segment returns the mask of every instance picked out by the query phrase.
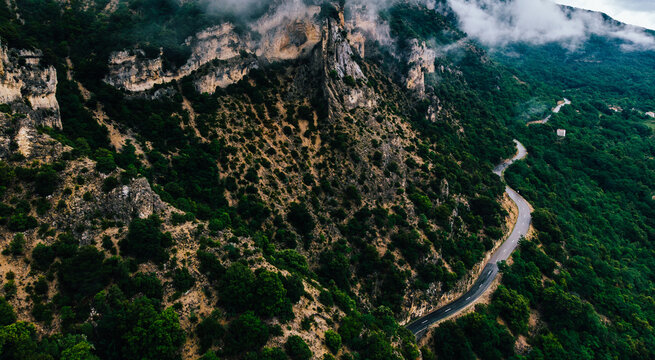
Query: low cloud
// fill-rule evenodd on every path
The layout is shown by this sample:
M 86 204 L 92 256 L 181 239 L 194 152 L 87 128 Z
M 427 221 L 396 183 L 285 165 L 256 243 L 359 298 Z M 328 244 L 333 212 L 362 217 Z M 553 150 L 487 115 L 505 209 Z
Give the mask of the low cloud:
M 655 49 L 655 38 L 647 34 L 641 29 L 633 26 L 612 24 L 605 21 L 600 14 L 584 11 L 564 8 L 548 0 L 511 0 L 507 1 L 493 0 L 448 0 L 449 5 L 458 16 L 463 30 L 470 36 L 490 47 L 498 47 L 513 43 L 525 42 L 538 45 L 557 42 L 568 48 L 574 49 L 580 45 L 592 35 L 606 36 L 624 41 L 624 50 L 649 49 Z
M 204 0 L 210 12 L 223 15 L 248 16 L 258 14 L 270 6 L 272 2 L 271 0 Z

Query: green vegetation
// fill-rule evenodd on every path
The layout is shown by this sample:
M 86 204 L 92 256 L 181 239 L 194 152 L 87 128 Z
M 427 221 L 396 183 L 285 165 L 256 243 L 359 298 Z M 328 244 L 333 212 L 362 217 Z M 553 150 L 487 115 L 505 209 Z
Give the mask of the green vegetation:
M 161 221 L 157 216 L 152 216 L 147 219 L 136 219 L 131 222 L 128 233 L 126 238 L 120 241 L 119 245 L 123 254 L 134 257 L 140 262 L 144 262 L 150 260 L 159 263 L 165 262 L 168 258 L 167 248 L 173 245 L 173 241 L 171 235 L 167 233 L 162 233 L 160 229 Z
M 312 358 L 312 353 L 308 346 L 302 338 L 296 335 L 295 335 L 288 338 L 285 344 L 285 350 L 286 352 L 292 360 L 308 360 Z
M 0 299 L 0 358 L 49 359 L 180 359 L 185 341 L 199 343 L 200 354 L 183 354 L 203 359 L 418 359 L 421 352 L 424 359 L 649 359 L 655 354 L 651 243 L 655 238 L 655 147 L 645 110 L 655 111 L 652 54 L 618 52 L 617 44 L 594 37 L 576 53 L 549 45 L 541 47 L 518 45 L 495 55 L 500 62 L 472 43 L 463 42 L 436 58 L 437 73 L 427 75 L 424 98 L 405 90 L 403 82 L 410 67 L 403 59 L 416 40 L 447 48 L 464 37 L 452 12 L 439 13 L 416 4 L 396 3 L 382 13 L 398 46 L 392 49 L 367 43 L 367 57 L 352 56 L 367 78 L 356 78 L 329 69 L 315 77 L 313 58 L 260 64 L 239 82 L 209 94 L 199 94 L 193 75 L 137 95 L 120 91 L 103 83 L 112 51 L 137 48 L 136 57 L 153 59 L 161 55 L 165 70 L 180 68 L 191 54 L 185 39 L 202 29 L 230 20 L 237 31 L 257 41 L 261 36 L 242 25 L 250 17 L 223 9 L 207 12 L 200 3 L 163 0 L 125 0 L 114 6 L 105 1 L 18 0 L 11 9 L 0 3 L 0 36 L 9 47 L 43 49 L 43 62 L 56 66 L 63 130 L 38 129 L 69 147 L 53 161 L 27 161 L 10 142 L 8 157 L 0 163 L 0 228 L 7 236 L 2 251 L 8 264 L 27 268 L 28 275 L 7 273 Z M 490 170 L 498 161 L 513 154 L 512 137 L 522 140 L 531 155 L 509 169 L 505 179 L 534 205 L 535 239 L 522 242 L 510 265 L 501 265 L 503 278 L 489 305 L 437 328 L 427 346 L 419 352 L 413 336 L 395 321 L 406 311 L 408 293 L 424 302 L 452 289 L 504 235 L 506 214 L 499 202 L 505 186 Z M 122 195 L 135 178 L 146 178 L 155 193 L 175 210 L 139 219 L 134 208 L 121 215 L 105 207 L 105 200 Z M 376 107 L 340 108 L 341 87 L 349 91 L 376 92 Z M 573 102 L 544 125 L 524 127 L 522 122 L 543 116 L 563 91 Z M 114 129 L 131 137 L 119 151 L 109 140 L 109 129 L 95 119 L 97 110 Z M 339 19 L 340 5 L 322 4 L 320 17 Z M 37 323 L 16 322 L 15 300 Z M 6 104 L 0 110 L 11 119 L 10 134 L 19 116 Z M 313 337 L 326 348 L 315 354 L 304 340 Z M 520 335 L 530 347 L 517 355 L 514 347 Z M 268 11 L 268 0 L 252 11 L 254 18 Z M 561 140 L 554 135 L 555 128 L 566 128 L 570 135 Z M 293 313 L 296 303 L 316 313 Z M 331 88 L 303 84 L 326 80 Z M 264 348 L 270 340 L 281 347 Z M 36 333 L 43 326 L 51 336 Z
M 518 191 L 534 206 L 533 222 L 538 234 L 530 241 L 523 241 L 514 256 L 512 265 L 502 267 L 503 278 L 490 306 L 476 308 L 476 313 L 440 326 L 433 337 L 433 351 L 438 357 L 478 358 L 504 358 L 516 355 L 511 348 L 514 341 L 507 332 L 526 335 L 530 350 L 523 355 L 528 359 L 650 358 L 655 351 L 649 324 L 653 322 L 650 281 L 653 258 L 650 244 L 655 237 L 654 209 L 655 173 L 653 132 L 644 125 L 644 115 L 638 110 L 652 108 L 651 64 L 653 53 L 621 52 L 616 43 L 594 38 L 575 54 L 551 44 L 543 47 L 517 46 L 511 50 L 521 54 L 519 62 L 514 56 L 501 59 L 510 66 L 515 66 L 517 76 L 532 83 L 544 82 L 544 88 L 565 89 L 573 104 L 565 107 L 545 125 L 517 126 L 514 132 L 529 151 L 527 159 L 512 166 L 505 175 L 509 184 Z M 474 321 L 490 328 L 482 339 L 478 328 L 472 333 L 469 328 Z M 556 138 L 556 128 L 567 129 L 567 138 Z M 493 321 L 498 315 L 506 322 L 507 330 Z M 537 319 L 537 327 L 528 325 L 531 311 Z M 596 62 L 585 62 L 592 55 Z M 622 107 L 620 112 L 609 107 Z

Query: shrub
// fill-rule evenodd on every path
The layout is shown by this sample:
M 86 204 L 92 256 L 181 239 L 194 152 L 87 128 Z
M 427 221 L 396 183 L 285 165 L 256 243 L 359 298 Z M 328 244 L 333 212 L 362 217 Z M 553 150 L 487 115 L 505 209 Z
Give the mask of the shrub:
M 341 347 L 342 343 L 341 336 L 336 332 L 330 329 L 325 332 L 325 341 L 326 345 L 331 352 L 336 354 L 339 350 Z
M 287 216 L 287 220 L 291 224 L 297 229 L 299 233 L 303 235 L 307 235 L 313 231 L 315 226 L 315 222 L 312 216 L 304 204 L 296 203 L 295 202 L 290 205 L 289 211 Z
M 57 172 L 51 167 L 47 166 L 43 166 L 37 173 L 35 177 L 35 190 L 38 195 L 43 196 L 47 196 L 52 194 L 56 188 L 56 187 L 59 182 L 59 178 Z
M 219 313 L 215 311 L 208 317 L 204 319 L 197 325 L 196 329 L 196 333 L 200 341 L 200 347 L 202 351 L 206 351 L 219 341 L 218 340 L 222 338 L 225 332 L 225 330 L 219 322 Z
M 22 232 L 36 228 L 38 224 L 37 220 L 35 218 L 24 213 L 19 213 L 10 217 L 7 223 L 7 228 L 14 232 Z
M 105 149 L 99 149 L 95 151 L 94 157 L 96 161 L 96 168 L 99 172 L 107 174 L 111 172 L 116 169 L 116 165 L 113 154 L 109 150 Z
M 270 317 L 281 313 L 284 309 L 286 297 L 286 290 L 278 274 L 273 272 L 262 270 L 257 270 L 255 283 L 253 288 L 255 295 L 257 311 L 261 316 Z
M 230 215 L 224 212 L 219 215 L 219 217 L 211 219 L 208 226 L 209 230 L 214 231 L 220 231 L 226 229 L 231 223 Z
M 62 292 L 69 295 L 75 299 L 80 300 L 88 296 L 93 295 L 104 288 L 109 282 L 111 269 L 107 267 L 103 266 L 104 254 L 93 247 L 89 246 L 85 246 L 80 248 L 73 256 L 62 260 L 58 273 L 59 283 Z
M 348 75 L 346 76 L 345 76 L 343 80 L 345 84 L 352 87 L 356 86 L 356 81 L 352 76 Z
M 18 233 L 14 235 L 13 239 L 10 243 L 8 249 L 9 253 L 13 255 L 13 256 L 17 256 L 22 254 L 24 253 L 24 249 L 25 243 L 26 243 L 24 234 L 20 233 Z
M 232 354 L 241 353 L 247 350 L 256 351 L 262 347 L 268 341 L 269 335 L 268 326 L 264 323 L 252 312 L 247 312 L 242 315 L 230 323 L 225 341 L 225 348 L 226 352 Z
M 285 344 L 285 350 L 289 356 L 293 360 L 310 360 L 313 354 L 306 343 L 301 337 L 295 335 L 288 338 Z
M 34 288 L 34 292 L 38 295 L 47 295 L 48 289 L 49 287 L 48 282 L 45 277 L 41 276 L 40 276 L 36 283 L 35 281 Z
M 151 299 L 161 300 L 163 296 L 163 287 L 161 282 L 157 276 L 153 273 L 136 273 L 131 279 L 130 284 L 129 295 L 133 296 L 137 294 L 141 294 Z
M 226 271 L 225 267 L 221 263 L 217 256 L 209 252 L 201 250 L 197 250 L 197 256 L 200 263 L 199 267 L 199 271 L 207 276 L 210 281 L 216 281 L 220 280 Z
M 119 180 L 115 177 L 111 176 L 106 178 L 103 182 L 102 187 L 102 191 L 106 193 L 108 193 L 115 188 L 120 184 Z
M 192 288 L 195 283 L 195 279 L 193 277 L 189 272 L 187 268 L 178 269 L 175 269 L 173 276 L 173 285 L 176 290 L 181 292 L 185 292 L 191 288 Z
M 227 270 L 220 282 L 218 287 L 219 293 L 219 299 L 222 305 L 229 311 L 238 312 L 248 310 L 252 301 L 252 290 L 255 279 L 254 275 L 248 267 L 240 263 L 233 263 Z
M 130 225 L 126 238 L 121 240 L 119 244 L 121 251 L 128 255 L 135 257 L 137 261 L 141 262 L 152 261 L 156 263 L 164 263 L 168 258 L 168 253 L 167 249 L 174 244 L 170 233 L 163 233 L 160 231 L 161 221 L 155 214 L 146 219 L 134 219 Z

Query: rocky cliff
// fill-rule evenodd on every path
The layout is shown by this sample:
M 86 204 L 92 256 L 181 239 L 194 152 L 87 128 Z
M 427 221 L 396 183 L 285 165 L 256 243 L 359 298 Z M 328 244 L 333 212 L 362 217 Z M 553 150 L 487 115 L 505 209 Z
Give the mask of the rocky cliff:
M 0 104 L 7 105 L 0 117 L 3 132 L 0 136 L 0 157 L 6 157 L 15 149 L 25 157 L 37 159 L 48 159 L 55 154 L 61 151 L 61 146 L 53 146 L 54 141 L 38 134 L 37 127 L 43 126 L 58 129 L 62 126 L 59 107 L 56 97 L 57 81 L 57 73 L 53 66 L 42 64 L 42 53 L 37 50 L 25 50 L 9 49 L 5 46 L 0 46 Z
M 61 128 L 61 122 L 58 103 L 56 99 L 57 73 L 53 66 L 42 64 L 42 52 L 34 50 L 23 50 L 9 49 L 5 46 L 0 46 L 0 103 L 8 104 L 15 110 L 26 114 L 28 120 L 21 122 L 34 126 L 46 126 L 54 128 Z
M 406 87 L 411 90 L 416 91 L 421 98 L 425 95 L 426 79 L 427 74 L 435 72 L 435 66 L 436 52 L 428 47 L 424 41 L 413 39 L 410 43 L 409 56 L 408 54 L 407 62 L 409 69 L 405 81 Z

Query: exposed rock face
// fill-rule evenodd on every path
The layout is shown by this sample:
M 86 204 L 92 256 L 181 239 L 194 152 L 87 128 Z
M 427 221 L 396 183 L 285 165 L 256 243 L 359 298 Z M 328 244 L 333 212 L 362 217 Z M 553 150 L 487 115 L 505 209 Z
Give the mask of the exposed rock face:
M 44 67 L 41 63 L 42 55 L 40 51 L 9 49 L 1 45 L 0 50 L 0 103 L 9 105 L 8 113 L 0 113 L 0 158 L 6 158 L 16 151 L 20 153 L 28 159 L 50 161 L 60 155 L 64 150 L 64 146 L 36 130 L 37 126 L 46 126 L 54 128 L 62 128 L 59 106 L 56 98 L 57 76 L 54 66 Z
M 8 49 L 4 46 L 0 46 L 0 103 L 9 104 L 14 111 L 23 113 L 27 115 L 26 119 L 20 121 L 22 126 L 48 126 L 54 128 L 61 128 L 61 123 L 59 105 L 56 99 L 57 75 L 54 66 L 44 67 L 41 63 L 42 53 L 37 51 Z
M 241 80 L 253 69 L 258 67 L 258 63 L 253 59 L 249 61 L 245 60 L 241 60 L 231 61 L 233 60 L 213 62 L 202 71 L 196 75 L 196 79 L 194 83 L 196 90 L 201 93 L 206 93 L 210 94 L 215 92 L 217 87 L 224 88 Z
M 106 200 L 102 204 L 106 213 L 114 216 L 115 218 L 128 223 L 133 217 L 146 218 L 153 214 L 159 213 L 164 210 L 166 206 L 157 194 L 153 192 L 146 178 L 139 178 L 134 180 L 128 185 L 121 186 L 111 191 L 107 196 Z
M 348 40 L 343 25 L 335 19 L 325 19 L 323 26 L 323 35 L 320 47 L 316 53 L 315 62 L 320 68 L 325 79 L 323 91 L 329 100 L 329 118 L 338 118 L 337 113 L 351 110 L 359 107 L 372 108 L 376 105 L 376 97 L 374 92 L 365 85 L 367 79 L 360 66 L 355 60 L 355 55 Z
M 150 89 L 155 85 L 165 82 L 167 78 L 163 70 L 163 64 L 161 58 L 153 59 L 147 59 L 144 52 L 138 49 L 128 51 L 128 50 L 113 53 L 109 60 L 110 72 L 105 81 L 111 85 L 131 91 L 142 91 Z
M 158 84 L 162 84 L 177 80 L 189 75 L 215 60 L 222 60 L 235 59 L 240 56 L 240 52 L 245 50 L 244 43 L 235 32 L 232 24 L 225 24 L 209 28 L 197 34 L 194 38 L 187 39 L 186 43 L 192 50 L 192 54 L 187 63 L 176 70 L 165 70 L 161 54 L 156 59 L 148 59 L 144 51 L 139 49 L 119 51 L 113 54 L 109 60 L 110 71 L 105 80 L 110 85 L 134 92 L 149 90 Z M 207 79 L 208 73 L 197 87 L 205 89 L 208 83 L 215 83 L 224 87 L 241 79 L 245 74 L 243 70 L 248 67 L 237 61 L 232 61 L 233 68 L 222 68 L 211 81 Z M 215 88 L 207 92 L 215 92 Z
M 436 52 L 426 46 L 425 42 L 414 39 L 412 41 L 407 61 L 409 65 L 409 69 L 405 83 L 408 89 L 416 91 L 419 96 L 425 96 L 425 75 L 428 73 L 435 73 L 435 66 Z
M 160 215 L 166 212 L 169 208 L 152 189 L 146 178 L 139 178 L 132 180 L 129 184 L 120 186 L 105 194 L 101 189 L 103 178 L 92 172 L 83 173 L 83 169 L 91 169 L 95 167 L 95 163 L 88 159 L 80 159 L 70 163 L 70 167 L 65 170 L 60 176 L 66 184 L 80 176 L 84 176 L 85 184 L 76 189 L 71 196 L 62 195 L 65 204 L 65 208 L 58 208 L 56 212 L 49 214 L 48 222 L 54 227 L 62 229 L 85 229 L 80 231 L 75 230 L 76 235 L 80 238 L 81 244 L 87 244 L 96 237 L 100 229 L 94 225 L 98 213 L 108 220 L 119 221 L 127 225 L 135 218 L 146 218 L 154 214 Z M 91 193 L 91 201 L 84 199 L 83 193 Z
M 310 54 L 312 49 L 320 42 L 321 38 L 320 24 L 315 21 L 316 17 L 320 10 L 319 6 L 307 6 L 302 0 L 292 0 L 283 2 L 252 25 L 252 30 L 261 35 L 261 39 L 257 42 L 250 43 L 258 57 L 270 61 L 296 59 Z
M 300 0 L 294 0 L 275 9 L 253 24 L 251 30 L 261 35 L 261 39 L 254 41 L 248 34 L 242 35 L 236 32 L 233 25 L 228 23 L 208 28 L 187 39 L 185 43 L 191 50 L 191 55 L 187 63 L 175 70 L 165 70 L 161 55 L 154 59 L 148 59 L 143 51 L 138 49 L 115 52 L 109 59 L 110 72 L 104 80 L 110 85 L 133 92 L 149 90 L 158 84 L 164 84 L 194 74 L 194 83 L 197 89 L 202 92 L 213 93 L 218 86 L 222 88 L 239 81 L 252 69 L 258 66 L 251 55 L 256 55 L 257 59 L 265 62 L 294 59 L 310 54 L 312 49 L 321 39 L 320 26 L 312 21 L 321 8 L 314 6 L 305 6 Z

